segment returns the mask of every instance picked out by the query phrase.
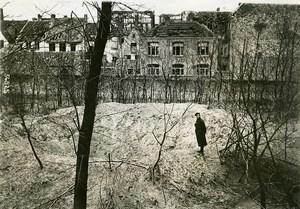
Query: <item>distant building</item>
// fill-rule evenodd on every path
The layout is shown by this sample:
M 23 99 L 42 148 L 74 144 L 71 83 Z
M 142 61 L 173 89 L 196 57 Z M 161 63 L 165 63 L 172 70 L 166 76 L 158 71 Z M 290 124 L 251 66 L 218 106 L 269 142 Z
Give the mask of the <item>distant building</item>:
M 181 13 L 183 20 L 188 21 L 196 21 L 202 24 L 207 26 L 214 34 L 217 39 L 217 45 L 216 43 L 217 51 L 217 55 L 218 63 L 216 68 L 216 72 L 222 76 L 227 76 L 230 68 L 229 64 L 230 42 L 230 24 L 232 12 L 223 12 L 218 10 L 216 11 L 202 11 L 198 12 L 194 11 L 185 11 Z
M 159 17 L 159 24 L 170 21 L 176 22 L 180 22 L 184 20 L 183 19 L 182 14 L 161 14 Z
M 40 15 L 38 15 L 38 18 L 34 18 L 26 22 L 21 29 L 22 30 L 17 31 L 14 41 L 14 45 L 20 44 L 23 49 L 32 50 L 39 52 L 61 52 L 82 51 L 84 47 L 85 41 L 82 36 L 82 32 L 87 22 L 86 18 L 69 18 L 65 16 L 61 18 L 56 18 L 55 14 L 52 14 L 50 18 L 44 18 Z
M 124 10 L 119 11 L 113 11 L 112 13 L 111 28 L 110 37 L 107 42 L 105 52 L 107 59 L 108 63 L 107 64 L 111 66 L 115 65 L 116 60 L 123 56 L 122 53 L 122 45 L 124 45 L 125 39 L 127 39 L 133 31 L 140 34 L 144 33 L 152 29 L 155 25 L 155 20 L 154 11 L 144 11 Z
M 230 70 L 235 78 L 258 80 L 281 81 L 285 81 L 288 79 L 299 79 L 300 65 L 299 59 L 300 57 L 300 5 L 268 4 L 261 4 L 243 3 L 233 12 L 230 24 L 230 62 Z
M 33 94 L 36 87 L 40 98 L 45 98 L 46 102 L 50 96 L 58 99 L 58 106 L 62 105 L 63 97 L 69 97 L 66 91 L 67 85 L 70 89 L 73 86 L 75 81 L 84 80 L 84 73 L 88 67 L 88 59 L 89 49 L 88 45 L 93 43 L 93 35 L 86 37 L 82 35 L 87 26 L 87 16 L 80 18 L 70 18 L 66 16 L 58 18 L 53 14 L 48 19 L 40 15 L 36 18 L 24 21 L 22 20 L 15 21 L 11 20 L 2 20 L 1 29 L 3 35 L 6 39 L 8 44 L 4 44 L 4 48 L 0 49 L 6 53 L 11 55 L 6 58 L 6 62 L 2 62 L 2 67 L 1 71 L 5 73 L 10 80 L 9 84 L 16 99 L 18 98 L 18 102 L 26 103 L 24 95 L 33 88 Z M 22 87 L 18 85 L 18 79 L 22 81 Z M 24 93 L 20 89 L 18 88 L 24 88 Z M 3 88 L 3 83 L 0 87 Z M 82 94 L 81 92 L 76 94 Z
M 113 11 L 112 14 L 111 32 L 112 36 L 115 36 L 119 37 L 121 36 L 128 35 L 133 28 L 137 30 L 142 33 L 143 33 L 153 28 L 155 24 L 155 20 L 154 11 L 140 11 L 128 10 L 124 10 L 122 11 Z
M 140 48 L 142 61 L 145 68 L 143 73 L 147 75 L 152 75 L 161 76 L 166 75 L 184 77 L 184 76 L 193 78 L 200 76 L 210 78 L 214 75 L 215 64 L 214 45 L 215 38 L 213 32 L 204 25 L 194 21 L 192 22 L 174 22 L 170 20 L 157 26 L 143 35 L 143 40 Z

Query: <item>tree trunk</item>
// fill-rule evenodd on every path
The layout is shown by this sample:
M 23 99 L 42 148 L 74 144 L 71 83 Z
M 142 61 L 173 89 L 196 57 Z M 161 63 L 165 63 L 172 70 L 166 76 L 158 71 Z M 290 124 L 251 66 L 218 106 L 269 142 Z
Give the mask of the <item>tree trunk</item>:
M 74 193 L 74 209 L 85 209 L 87 205 L 87 191 L 88 169 L 88 165 L 90 150 L 91 139 L 93 130 L 95 115 L 95 111 L 97 104 L 97 96 L 99 80 L 100 72 L 101 71 L 102 59 L 110 28 L 111 14 L 111 2 L 102 2 L 101 15 L 99 27 L 97 31 L 97 36 L 95 42 L 94 53 L 91 62 L 90 69 L 86 85 L 85 100 L 85 106 L 82 124 L 80 131 L 79 138 L 77 156 L 76 171 L 76 175 Z
M 27 128 L 26 123 L 24 117 L 25 116 L 21 113 L 19 113 L 19 117 L 20 117 L 22 122 L 21 124 L 25 131 L 27 136 L 28 141 L 30 145 L 30 146 L 35 158 L 37 161 L 40 167 L 40 169 L 43 169 L 43 165 L 35 150 L 34 146 L 33 146 L 31 134 L 30 130 Z

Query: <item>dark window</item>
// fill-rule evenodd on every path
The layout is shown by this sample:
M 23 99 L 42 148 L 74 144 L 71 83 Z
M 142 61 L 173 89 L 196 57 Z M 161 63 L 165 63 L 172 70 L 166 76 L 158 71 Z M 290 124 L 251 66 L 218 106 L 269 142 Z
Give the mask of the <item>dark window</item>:
M 209 65 L 207 64 L 198 64 L 193 67 L 196 68 L 196 72 L 198 76 L 209 76 Z
M 141 73 L 140 69 L 136 69 L 136 74 L 138 75 L 142 74 Z
M 222 72 L 227 71 L 227 65 L 221 65 L 221 71 L 224 71 Z
M 126 55 L 127 60 L 128 59 L 131 59 L 131 55 Z
M 49 43 L 49 51 L 55 51 L 55 43 Z
M 31 42 L 26 41 L 26 49 L 30 49 L 31 47 Z
M 184 65 L 182 64 L 173 64 L 172 67 L 172 74 L 175 75 L 184 75 Z
M 137 50 L 137 44 L 135 43 L 131 43 L 131 49 L 130 47 L 131 53 L 132 54 L 136 54 Z
M 114 66 L 115 65 L 118 58 L 113 56 L 112 58 L 112 62 Z
M 159 42 L 149 42 L 148 45 L 148 55 L 150 55 L 154 56 L 158 55 L 159 51 L 158 48 L 159 50 L 158 43 Z
M 209 55 L 209 43 L 207 42 L 199 42 L 198 45 L 198 55 Z
M 0 40 L 0 49 L 4 47 L 4 40 Z
M 183 42 L 174 42 L 173 45 L 173 55 L 179 56 L 183 55 L 184 46 Z
M 76 43 L 71 43 L 70 45 L 71 51 L 76 51 Z
M 228 46 L 225 44 L 221 46 L 220 51 L 220 55 L 223 56 L 228 56 Z
M 131 68 L 127 70 L 127 73 L 130 75 L 134 74 L 133 73 L 133 68 L 132 70 Z
M 159 65 L 157 64 L 148 64 L 147 67 L 147 71 L 148 75 L 159 75 Z
M 35 41 L 35 46 L 34 44 L 35 50 L 39 50 L 40 48 L 40 46 L 39 43 L 40 45 L 39 41 Z
M 60 51 L 66 51 L 66 43 L 59 43 L 59 47 Z

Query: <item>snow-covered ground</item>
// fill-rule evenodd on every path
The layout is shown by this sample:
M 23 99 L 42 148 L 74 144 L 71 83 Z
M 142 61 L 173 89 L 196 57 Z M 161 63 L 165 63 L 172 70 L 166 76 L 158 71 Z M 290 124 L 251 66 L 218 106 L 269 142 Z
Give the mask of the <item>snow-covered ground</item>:
M 226 166 L 221 164 L 217 152 L 224 147 L 230 130 L 231 116 L 222 109 L 211 109 L 204 105 L 194 104 L 131 104 L 105 103 L 98 105 L 91 148 L 88 189 L 88 208 L 92 209 L 105 208 L 161 208 L 165 209 L 202 208 L 231 208 L 242 197 L 227 186 L 226 182 L 228 171 Z M 20 124 L 16 119 L 12 120 L 6 119 L 2 121 L 2 129 L 0 145 L 0 208 L 72 208 L 73 189 L 76 159 L 73 145 L 77 145 L 78 135 L 75 123 L 75 113 L 73 108 L 66 108 L 42 117 L 26 117 L 27 124 L 30 129 L 36 151 L 45 167 L 41 171 L 32 154 L 26 137 Z M 200 112 L 207 127 L 207 136 L 208 145 L 203 156 L 199 154 L 194 130 L 195 112 Z M 158 170 L 152 170 L 158 156 L 159 148 L 165 132 L 167 133 Z M 79 115 L 82 120 L 83 107 L 78 107 Z

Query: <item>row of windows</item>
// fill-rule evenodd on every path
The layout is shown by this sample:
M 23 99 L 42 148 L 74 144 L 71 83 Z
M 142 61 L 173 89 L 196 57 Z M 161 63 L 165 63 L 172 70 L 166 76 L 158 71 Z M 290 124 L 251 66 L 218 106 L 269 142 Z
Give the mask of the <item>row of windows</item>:
M 194 65 L 193 67 L 196 71 L 197 76 L 208 76 L 210 75 L 210 71 L 209 66 L 208 64 L 196 64 L 198 65 Z M 146 73 L 149 75 L 156 75 L 156 76 L 160 75 L 160 66 L 157 64 L 148 64 Z M 173 64 L 172 67 L 172 72 L 171 70 L 172 75 L 177 75 L 181 76 L 185 74 L 184 64 Z M 128 75 L 129 74 L 134 74 L 134 70 L 131 68 L 127 70 Z M 135 71 L 135 74 L 139 75 L 140 74 L 141 74 L 140 68 Z
M 184 53 L 184 42 L 173 42 L 172 45 L 172 54 L 175 56 L 182 56 Z M 197 54 L 200 55 L 205 56 L 209 55 L 209 42 L 198 42 L 197 45 Z M 148 42 L 148 55 L 153 56 L 155 56 L 159 55 L 159 42 Z
M 40 49 L 40 45 L 39 41 L 29 42 L 27 41 L 25 42 L 21 45 L 23 49 L 30 49 L 39 50 Z
M 66 43 L 62 42 L 63 43 L 58 43 L 59 45 L 59 51 L 66 51 Z M 49 51 L 56 51 L 56 43 L 49 43 Z M 70 50 L 72 51 L 76 51 L 76 45 L 78 44 L 74 43 L 70 43 Z
M 39 41 L 36 41 L 32 42 L 25 42 L 22 44 L 22 48 L 26 49 L 30 49 L 39 50 L 40 48 L 40 43 Z M 59 44 L 59 51 L 66 51 L 66 43 L 49 43 L 49 51 L 56 51 L 56 44 Z M 77 43 L 70 43 L 70 50 L 72 51 L 76 51 L 76 47 Z

